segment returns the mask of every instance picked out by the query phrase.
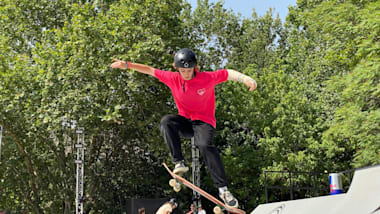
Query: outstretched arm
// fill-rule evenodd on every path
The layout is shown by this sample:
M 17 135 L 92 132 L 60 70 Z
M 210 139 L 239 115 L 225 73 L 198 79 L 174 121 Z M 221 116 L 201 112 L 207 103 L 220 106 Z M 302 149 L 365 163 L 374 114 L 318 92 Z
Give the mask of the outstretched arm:
M 256 89 L 257 85 L 256 81 L 252 78 L 248 76 L 237 71 L 231 69 L 227 69 L 228 73 L 228 80 L 237 81 L 241 82 L 245 84 L 251 89 L 248 90 L 252 91 Z
M 117 59 L 112 59 L 115 61 L 111 64 L 111 68 L 128 69 L 132 69 L 137 71 L 141 73 L 147 74 L 153 76 L 154 76 L 154 72 L 155 68 L 145 65 L 141 64 L 128 62 L 119 60 Z

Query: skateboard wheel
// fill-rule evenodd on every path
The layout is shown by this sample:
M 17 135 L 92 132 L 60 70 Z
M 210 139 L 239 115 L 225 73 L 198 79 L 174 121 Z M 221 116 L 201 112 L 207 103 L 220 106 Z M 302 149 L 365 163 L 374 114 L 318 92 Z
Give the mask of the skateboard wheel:
M 175 185 L 173 188 L 173 189 L 175 192 L 179 192 L 181 190 L 181 186 L 179 185 Z
M 220 207 L 219 206 L 215 206 L 217 207 L 214 207 L 213 212 L 216 214 L 220 214 L 222 211 Z
M 170 179 L 169 181 L 169 185 L 172 187 L 176 187 L 175 186 L 177 183 L 178 182 L 174 179 Z

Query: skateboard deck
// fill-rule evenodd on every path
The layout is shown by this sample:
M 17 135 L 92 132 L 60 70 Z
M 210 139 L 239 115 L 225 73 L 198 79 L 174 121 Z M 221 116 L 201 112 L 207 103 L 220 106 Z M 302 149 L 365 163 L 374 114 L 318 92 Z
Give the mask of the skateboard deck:
M 217 205 L 214 209 L 214 213 L 218 214 L 223 212 L 223 210 L 227 211 L 228 213 L 235 214 L 245 214 L 245 211 L 232 207 L 229 206 L 225 204 L 216 198 L 200 188 L 184 178 L 172 172 L 164 162 L 163 165 L 165 168 L 173 178 L 169 182 L 170 186 L 172 186 L 174 190 L 174 191 L 178 192 L 179 191 L 181 187 L 180 185 L 182 184 L 197 192 L 201 195 Z

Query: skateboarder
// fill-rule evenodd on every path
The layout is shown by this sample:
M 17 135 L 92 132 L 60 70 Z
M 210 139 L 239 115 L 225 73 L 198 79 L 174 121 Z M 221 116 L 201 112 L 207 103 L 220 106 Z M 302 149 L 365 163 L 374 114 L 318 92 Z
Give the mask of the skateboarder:
M 237 71 L 230 69 L 223 69 L 211 72 L 200 72 L 198 67 L 195 53 L 189 49 L 185 48 L 180 50 L 175 54 L 173 66 L 178 72 L 165 71 L 153 68 L 149 66 L 141 64 L 128 62 L 115 59 L 111 66 L 112 68 L 127 69 L 132 69 L 142 73 L 154 76 L 169 87 L 176 103 L 178 111 L 178 115 L 167 115 L 162 118 L 160 125 L 161 132 L 171 154 L 175 167 L 173 172 L 177 174 L 182 174 L 190 170 L 185 164 L 182 154 L 180 137 L 190 138 L 194 137 L 195 143 L 199 149 L 211 175 L 214 185 L 218 188 L 220 197 L 227 205 L 238 208 L 238 201 L 227 188 L 227 181 L 223 164 L 219 154 L 212 142 L 214 137 L 216 125 L 215 112 L 215 85 L 219 84 L 228 80 L 243 82 L 252 92 L 257 86 L 255 80 Z

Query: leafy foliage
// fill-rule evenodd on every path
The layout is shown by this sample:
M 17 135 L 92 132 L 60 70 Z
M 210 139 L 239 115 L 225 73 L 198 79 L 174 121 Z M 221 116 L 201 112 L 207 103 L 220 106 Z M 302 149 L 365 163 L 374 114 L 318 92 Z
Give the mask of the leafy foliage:
M 84 127 L 86 136 L 85 179 L 86 213 L 119 213 L 124 207 L 127 199 L 167 197 L 174 195 L 167 184 L 168 175 L 159 164 L 171 161 L 158 129 L 161 116 L 176 111 L 169 89 L 154 78 L 135 72 L 112 70 L 109 66 L 113 58 L 134 61 L 162 69 L 171 70 L 172 52 L 186 46 L 196 50 L 202 70 L 226 68 L 236 69 L 256 79 L 259 87 L 250 94 L 242 83 L 228 82 L 217 86 L 216 105 L 217 128 L 215 144 L 220 151 L 230 183 L 229 187 L 239 200 L 242 208 L 248 211 L 264 201 L 264 170 L 306 171 L 310 172 L 337 171 L 380 163 L 379 124 L 379 96 L 380 46 L 379 17 L 380 5 L 378 1 L 318 1 L 300 0 L 291 8 L 285 24 L 270 11 L 260 18 L 253 10 L 251 17 L 243 19 L 232 11 L 223 8 L 223 2 L 211 3 L 206 0 L 199 0 L 197 8 L 193 9 L 185 1 L 153 0 L 90 1 L 12 1 L 4 0 L 0 5 L 0 123 L 4 128 L 3 144 L 0 165 L 0 208 L 15 211 L 27 210 L 31 213 L 73 213 L 75 208 L 75 128 Z M 289 179 L 271 173 L 266 179 L 268 185 L 287 185 Z M 202 187 L 211 193 L 217 193 L 204 167 L 202 173 Z M 191 200 L 190 192 L 184 191 L 177 195 L 186 209 Z M 299 185 L 307 185 L 311 182 L 308 176 L 301 175 L 293 179 Z M 270 200 L 289 200 L 279 192 L 270 194 Z M 190 161 L 189 145 L 186 140 L 184 147 L 186 160 Z M 326 177 L 323 173 L 316 178 L 318 183 L 325 183 Z M 296 197 L 311 196 L 306 192 L 297 192 Z M 326 194 L 323 188 L 316 194 Z

